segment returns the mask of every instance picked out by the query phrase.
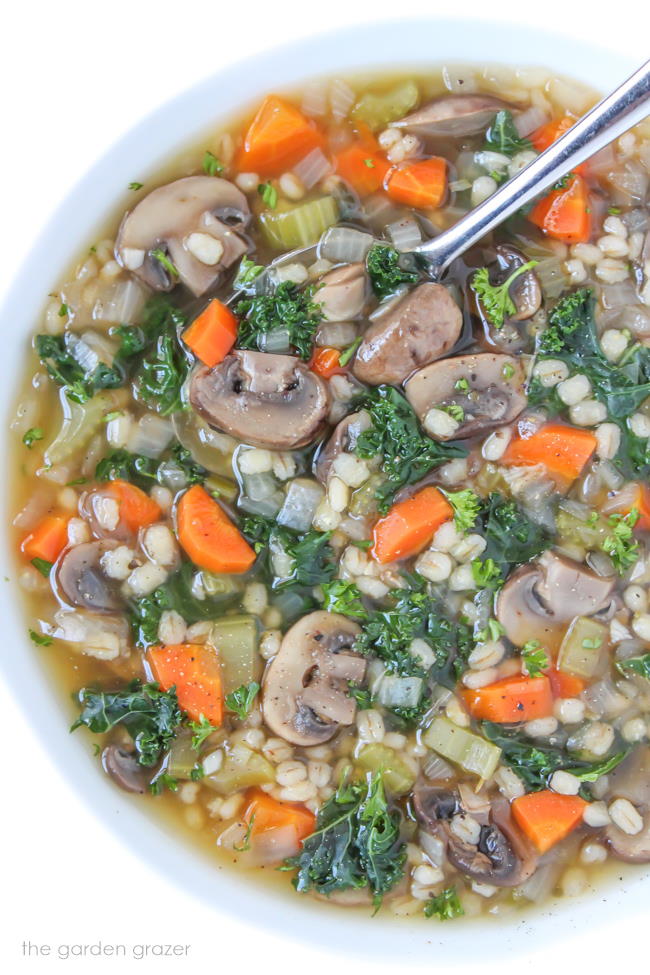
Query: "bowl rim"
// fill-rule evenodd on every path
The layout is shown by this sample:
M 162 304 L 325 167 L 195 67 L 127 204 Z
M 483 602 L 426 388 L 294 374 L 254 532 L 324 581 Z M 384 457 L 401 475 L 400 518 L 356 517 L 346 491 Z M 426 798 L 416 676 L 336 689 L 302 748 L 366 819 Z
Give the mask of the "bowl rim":
M 237 113 L 266 91 L 286 89 L 311 77 L 413 66 L 485 63 L 484 52 L 490 52 L 489 63 L 544 65 L 596 87 L 594 63 L 606 75 L 605 87 L 619 81 L 637 65 L 623 52 L 536 27 L 505 22 L 413 17 L 400 20 L 381 19 L 372 24 L 312 34 L 241 60 L 219 71 L 155 109 L 114 142 L 73 187 L 48 220 L 10 286 L 0 314 L 16 341 L 6 341 L 1 372 L 0 395 L 5 418 L 13 412 L 28 337 L 46 296 L 93 233 L 121 203 L 130 174 L 155 172 L 162 160 L 234 114 L 227 92 L 237 91 Z M 571 903 L 552 901 L 540 910 L 520 912 L 503 921 L 469 920 L 458 926 L 439 926 L 406 920 L 384 925 L 364 914 L 323 907 L 289 892 L 283 895 L 234 869 L 221 871 L 205 855 L 108 783 L 91 757 L 83 736 L 68 736 L 68 715 L 47 682 L 47 668 L 24 635 L 25 624 L 21 602 L 12 593 L 17 568 L 11 553 L 7 518 L 3 519 L 0 556 L 7 584 L 0 591 L 0 607 L 10 641 L 22 650 L 27 643 L 31 652 L 3 656 L 0 666 L 5 680 L 38 734 L 43 759 L 51 763 L 103 825 L 117 832 L 127 849 L 186 891 L 223 914 L 234 914 L 285 938 L 308 942 L 333 951 L 388 958 L 429 959 L 434 949 L 439 960 L 480 960 L 491 954 L 529 952 L 546 941 L 552 924 L 554 937 L 597 928 L 606 937 L 624 903 L 626 915 L 643 910 L 641 888 L 650 889 L 650 877 L 640 874 Z M 9 515 L 8 477 L 3 486 L 3 510 Z M 104 187 L 105 205 L 97 202 L 97 186 Z M 4 456 L 8 456 L 6 422 L 3 428 Z

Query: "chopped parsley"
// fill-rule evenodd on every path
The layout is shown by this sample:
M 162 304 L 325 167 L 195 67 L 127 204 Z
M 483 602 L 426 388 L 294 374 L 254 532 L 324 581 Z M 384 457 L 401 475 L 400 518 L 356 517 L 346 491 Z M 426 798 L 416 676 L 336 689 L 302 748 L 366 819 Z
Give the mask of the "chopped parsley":
M 203 157 L 202 166 L 204 173 L 209 176 L 220 176 L 224 171 L 224 165 L 211 151 L 206 150 Z
M 201 749 L 206 740 L 216 729 L 202 713 L 198 721 L 190 721 L 189 726 L 192 732 L 191 747 L 197 751 Z
M 262 199 L 265 205 L 271 209 L 275 209 L 278 202 L 278 194 L 277 190 L 273 184 L 269 182 L 258 184 L 258 192 Z
M 260 689 L 259 683 L 254 681 L 246 685 L 242 685 L 230 693 L 225 698 L 225 704 L 227 709 L 237 715 L 240 720 L 244 720 L 251 710 L 255 699 Z
M 150 251 L 151 257 L 158 261 L 172 278 L 179 278 L 179 272 L 167 254 L 161 249 L 161 248 L 157 248 Z
M 539 640 L 533 639 L 526 642 L 519 652 L 526 671 L 529 677 L 538 677 L 549 667 L 550 659 L 546 651 L 541 645 Z
M 633 528 L 639 518 L 639 511 L 634 508 L 626 515 L 614 514 L 608 518 L 608 524 L 611 530 L 602 543 L 602 550 L 609 555 L 618 573 L 622 575 L 637 562 L 639 551 L 639 545 L 633 534 Z
M 23 435 L 22 440 L 24 445 L 31 449 L 34 443 L 43 439 L 44 436 L 42 428 L 38 427 L 32 427 Z
M 31 559 L 31 563 L 45 578 L 49 577 L 53 564 L 53 562 L 37 557 Z
M 502 328 L 506 320 L 517 312 L 516 306 L 510 294 L 510 289 L 513 283 L 518 277 L 538 264 L 534 259 L 515 269 L 501 285 L 494 285 L 490 282 L 489 271 L 488 267 L 482 267 L 475 272 L 471 280 L 471 285 L 489 322 L 497 329 Z
M 450 887 L 443 890 L 440 894 L 431 896 L 425 903 L 423 910 L 424 916 L 428 918 L 435 917 L 442 921 L 452 919 L 461 916 L 465 913 L 457 893 L 455 887 Z
M 132 191 L 136 191 L 142 188 L 144 184 L 140 182 L 136 181 L 133 181 L 128 184 L 128 189 Z
M 489 557 L 484 560 L 476 558 L 471 562 L 471 566 L 473 578 L 478 588 L 494 590 L 499 589 L 503 584 L 504 580 L 500 568 L 492 558 Z
M 458 530 L 462 532 L 467 532 L 473 528 L 476 523 L 482 503 L 480 498 L 470 489 L 466 489 L 456 492 L 445 492 L 445 497 L 454 510 L 454 521 Z
M 51 637 L 43 634 L 40 634 L 33 629 L 30 628 L 28 631 L 30 638 L 36 645 L 45 647 L 52 645 L 53 641 Z

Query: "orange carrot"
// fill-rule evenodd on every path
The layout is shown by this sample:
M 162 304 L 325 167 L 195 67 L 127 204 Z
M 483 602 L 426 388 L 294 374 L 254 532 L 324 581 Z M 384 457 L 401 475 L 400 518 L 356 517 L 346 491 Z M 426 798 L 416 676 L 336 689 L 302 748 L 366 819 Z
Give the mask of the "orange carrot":
M 550 680 L 544 675 L 536 677 L 517 676 L 505 678 L 494 683 L 475 689 L 465 689 L 460 693 L 470 714 L 476 719 L 492 721 L 498 723 L 507 723 L 528 721 L 550 716 L 553 710 L 553 701 Z
M 554 698 L 570 698 L 577 697 L 584 690 L 586 683 L 583 679 L 553 668 L 546 673 L 550 681 L 552 693 Z
M 256 557 L 254 551 L 217 502 L 199 485 L 195 485 L 184 493 L 178 505 L 177 514 L 177 530 L 180 544 L 193 563 L 202 568 L 215 573 L 243 573 L 252 565 Z
M 542 152 L 548 148 L 551 144 L 572 127 L 576 120 L 566 115 L 550 121 L 541 126 L 528 136 L 529 140 L 533 146 L 538 152 Z
M 159 520 L 162 514 L 160 506 L 142 490 L 136 486 L 124 480 L 117 479 L 110 482 L 105 490 L 118 501 L 120 519 L 130 531 L 136 531 L 140 528 L 145 527 Z
M 195 356 L 208 366 L 212 367 L 223 361 L 226 356 L 235 343 L 238 329 L 238 322 L 231 310 L 218 299 L 214 298 L 184 332 L 182 338 L 186 345 L 191 349 Z
M 23 540 L 21 544 L 21 551 L 29 560 L 37 558 L 54 563 L 67 544 L 68 539 L 67 534 L 68 518 L 56 515 L 47 515 L 39 523 Z
M 329 378 L 334 375 L 339 375 L 347 373 L 345 367 L 340 366 L 339 360 L 340 356 L 339 350 L 329 347 L 322 347 L 315 349 L 308 368 L 324 378 Z
M 335 155 L 335 161 L 336 169 L 343 179 L 350 183 L 357 193 L 361 196 L 365 196 L 375 192 L 382 188 L 386 175 L 390 167 L 387 161 L 363 143 L 355 143 Z
M 291 826 L 295 828 L 297 839 L 301 841 L 314 832 L 316 817 L 307 807 L 300 803 L 285 802 L 273 798 L 258 788 L 253 787 L 246 791 L 246 805 L 243 817 L 244 822 L 251 825 L 251 836 L 255 836 L 267 830 L 282 827 Z
M 376 522 L 373 532 L 374 543 L 372 553 L 377 561 L 384 563 L 407 558 L 417 553 L 430 542 L 438 527 L 453 516 L 453 509 L 440 491 L 434 487 L 425 487 L 410 498 L 393 505 L 387 514 Z
M 179 644 L 151 647 L 148 651 L 148 658 L 155 678 L 165 692 L 175 686 L 180 708 L 194 721 L 200 721 L 202 715 L 214 726 L 220 726 L 223 716 L 223 698 L 220 663 L 216 651 L 205 644 Z
M 275 95 L 270 95 L 263 102 L 245 135 L 244 144 L 238 159 L 238 167 L 240 171 L 255 172 L 263 176 L 278 176 L 294 165 L 312 150 L 324 145 L 323 136 L 314 125 L 294 106 Z
M 581 822 L 586 801 L 578 796 L 558 794 L 547 789 L 518 797 L 512 802 L 511 807 L 514 819 L 522 831 L 532 842 L 540 853 L 544 853 L 564 838 Z
M 562 490 L 567 488 L 581 473 L 593 454 L 597 444 L 596 436 L 589 431 L 559 424 L 547 424 L 529 437 L 515 437 L 510 443 L 501 459 L 501 463 L 507 466 L 528 466 L 543 465 Z
M 584 179 L 579 173 L 569 175 L 566 185 L 553 190 L 537 202 L 528 215 L 529 220 L 550 237 L 569 243 L 588 242 L 591 236 L 591 212 L 589 192 Z
M 431 208 L 438 207 L 442 202 L 446 193 L 446 160 L 440 157 L 433 157 L 407 164 L 393 170 L 387 178 L 386 187 L 388 194 L 395 201 L 416 208 Z

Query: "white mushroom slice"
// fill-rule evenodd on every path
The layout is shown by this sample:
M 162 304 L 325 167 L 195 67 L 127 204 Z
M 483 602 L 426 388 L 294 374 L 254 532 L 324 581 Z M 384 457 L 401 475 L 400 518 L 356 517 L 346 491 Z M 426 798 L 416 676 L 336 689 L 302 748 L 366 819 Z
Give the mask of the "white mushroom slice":
M 463 137 L 483 133 L 499 110 L 510 107 L 502 100 L 493 96 L 482 94 L 460 94 L 441 96 L 431 101 L 421 108 L 391 125 L 424 137 Z
M 314 297 L 314 301 L 322 306 L 322 314 L 325 321 L 332 322 L 350 321 L 359 317 L 362 313 L 368 298 L 369 289 L 368 276 L 363 263 L 353 263 L 335 269 L 323 276 Z
M 140 201 L 123 219 L 116 243 L 116 257 L 119 262 L 155 290 L 168 290 L 180 281 L 196 296 L 202 295 L 216 283 L 222 271 L 229 267 L 247 251 L 248 243 L 241 235 L 250 218 L 250 210 L 245 195 L 228 180 L 205 176 L 194 176 L 180 179 L 155 189 Z M 159 250 L 166 260 L 161 261 L 156 255 Z
M 60 558 L 55 569 L 55 578 L 57 591 L 63 601 L 70 605 L 98 613 L 111 613 L 119 609 L 122 603 L 116 590 L 101 568 L 101 559 L 108 552 L 117 547 L 117 542 L 107 539 L 79 544 L 66 550 Z
M 327 385 L 298 358 L 250 351 L 235 351 L 213 369 L 201 368 L 194 373 L 190 387 L 190 403 L 210 425 L 252 445 L 270 447 L 281 450 L 303 446 L 313 441 L 326 423 L 329 410 L 329 396 Z
M 365 676 L 366 662 L 351 649 L 360 627 L 342 615 L 316 611 L 302 618 L 286 633 L 278 653 L 268 667 L 263 681 L 262 704 L 265 723 L 275 734 L 296 745 L 307 746 L 319 744 L 332 738 L 340 726 L 353 724 L 357 705 L 348 693 L 348 681 L 360 683 Z

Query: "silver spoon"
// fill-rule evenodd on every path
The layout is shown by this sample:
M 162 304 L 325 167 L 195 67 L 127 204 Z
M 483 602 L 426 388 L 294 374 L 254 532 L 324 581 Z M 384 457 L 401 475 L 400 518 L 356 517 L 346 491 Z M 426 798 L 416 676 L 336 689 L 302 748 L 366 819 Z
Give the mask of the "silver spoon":
M 444 271 L 453 261 L 516 211 L 553 185 L 576 167 L 650 114 L 650 61 L 647 61 L 622 84 L 602 100 L 533 161 L 485 200 L 448 229 L 403 256 L 406 261 L 412 256 L 420 269 L 432 280 L 439 280 Z

